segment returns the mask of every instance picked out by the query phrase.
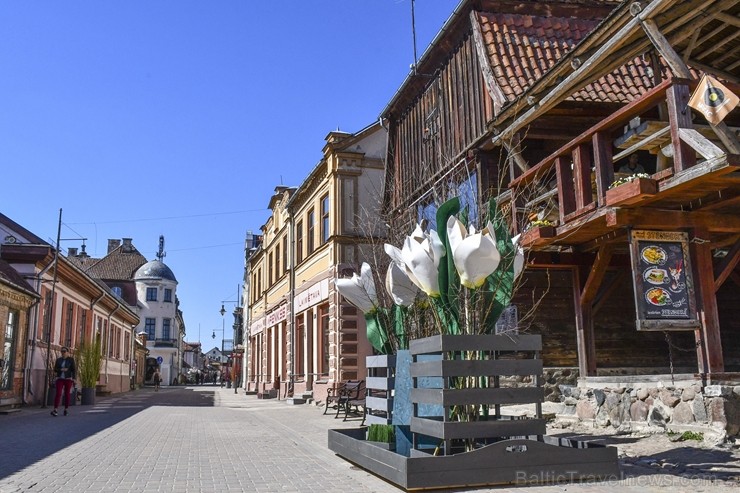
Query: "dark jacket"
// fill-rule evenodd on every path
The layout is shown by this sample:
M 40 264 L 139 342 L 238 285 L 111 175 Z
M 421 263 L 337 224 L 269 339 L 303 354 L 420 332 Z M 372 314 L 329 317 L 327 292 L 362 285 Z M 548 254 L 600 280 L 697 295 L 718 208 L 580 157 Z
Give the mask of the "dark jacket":
M 68 356 L 69 357 L 59 357 L 56 361 L 54 367 L 55 376 L 58 378 L 63 378 L 76 379 L 76 367 L 75 362 L 73 358 Z M 68 368 L 67 372 L 61 372 L 62 368 Z

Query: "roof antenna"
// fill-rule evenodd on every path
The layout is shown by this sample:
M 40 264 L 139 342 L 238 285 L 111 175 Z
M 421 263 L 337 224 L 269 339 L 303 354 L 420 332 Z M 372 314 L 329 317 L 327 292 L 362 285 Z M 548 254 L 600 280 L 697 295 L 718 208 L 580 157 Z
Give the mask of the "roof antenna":
M 159 240 L 159 247 L 158 251 L 156 255 L 158 260 L 161 261 L 166 256 L 166 252 L 164 252 L 164 245 L 165 241 L 163 235 L 160 235 Z
M 415 10 L 414 8 L 415 4 L 415 0 L 411 0 L 411 22 L 412 26 L 413 46 L 414 62 L 412 66 L 413 68 L 413 74 L 416 75 L 417 73 L 417 45 L 416 41 L 415 20 Z

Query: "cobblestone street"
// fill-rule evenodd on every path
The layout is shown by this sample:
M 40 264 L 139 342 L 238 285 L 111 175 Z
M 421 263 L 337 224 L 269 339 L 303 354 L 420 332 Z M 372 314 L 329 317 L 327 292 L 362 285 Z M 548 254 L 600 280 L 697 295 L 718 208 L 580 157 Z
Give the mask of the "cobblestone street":
M 51 417 L 48 409 L 30 408 L 14 414 L 0 416 L 0 491 L 66 492 L 79 491 L 164 492 L 217 491 L 298 492 L 398 492 L 397 488 L 334 455 L 327 447 L 327 428 L 354 425 L 358 422 L 336 420 L 314 405 L 290 406 L 283 401 L 258 399 L 218 387 L 195 387 L 163 388 L 159 393 L 146 389 L 98 400 L 94 407 L 72 406 L 70 416 Z M 673 444 L 663 437 L 639 438 L 622 436 L 606 438 L 619 446 L 623 477 L 620 481 L 479 489 L 475 491 L 595 492 L 606 491 L 674 492 L 737 491 L 740 468 L 737 448 L 696 448 L 682 444 Z

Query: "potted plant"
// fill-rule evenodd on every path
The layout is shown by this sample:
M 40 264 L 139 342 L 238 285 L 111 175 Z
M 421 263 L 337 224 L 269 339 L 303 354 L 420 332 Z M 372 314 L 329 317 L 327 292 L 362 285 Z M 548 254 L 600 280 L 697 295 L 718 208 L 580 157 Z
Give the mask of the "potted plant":
M 371 424 L 368 428 L 366 441 L 376 446 L 389 450 L 395 450 L 395 427 L 390 424 Z
M 81 405 L 94 405 L 96 385 L 99 377 L 100 366 L 102 359 L 100 338 L 96 336 L 93 341 L 82 344 L 78 352 L 78 359 L 77 363 L 78 369 L 78 373 L 82 389 Z
M 619 178 L 612 183 L 606 193 L 606 204 L 609 206 L 621 206 L 639 203 L 657 193 L 657 181 L 652 179 L 647 173 L 637 173 L 631 175 Z

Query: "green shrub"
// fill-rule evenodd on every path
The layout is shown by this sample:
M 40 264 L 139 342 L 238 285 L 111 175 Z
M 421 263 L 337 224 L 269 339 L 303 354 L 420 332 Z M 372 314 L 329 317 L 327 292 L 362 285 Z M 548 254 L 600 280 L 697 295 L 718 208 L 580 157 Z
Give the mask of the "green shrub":
M 371 424 L 368 429 L 367 436 L 367 441 L 372 441 L 386 443 L 395 443 L 395 429 L 393 425 Z
M 76 361 L 81 387 L 86 388 L 94 388 L 98 380 L 102 358 L 101 351 L 101 344 L 100 337 L 95 337 L 94 342 L 83 343 L 77 352 L 78 357 Z
M 699 441 L 703 441 L 704 438 L 702 433 L 698 432 L 688 431 L 686 431 L 681 434 L 679 441 L 685 441 L 690 440 Z

